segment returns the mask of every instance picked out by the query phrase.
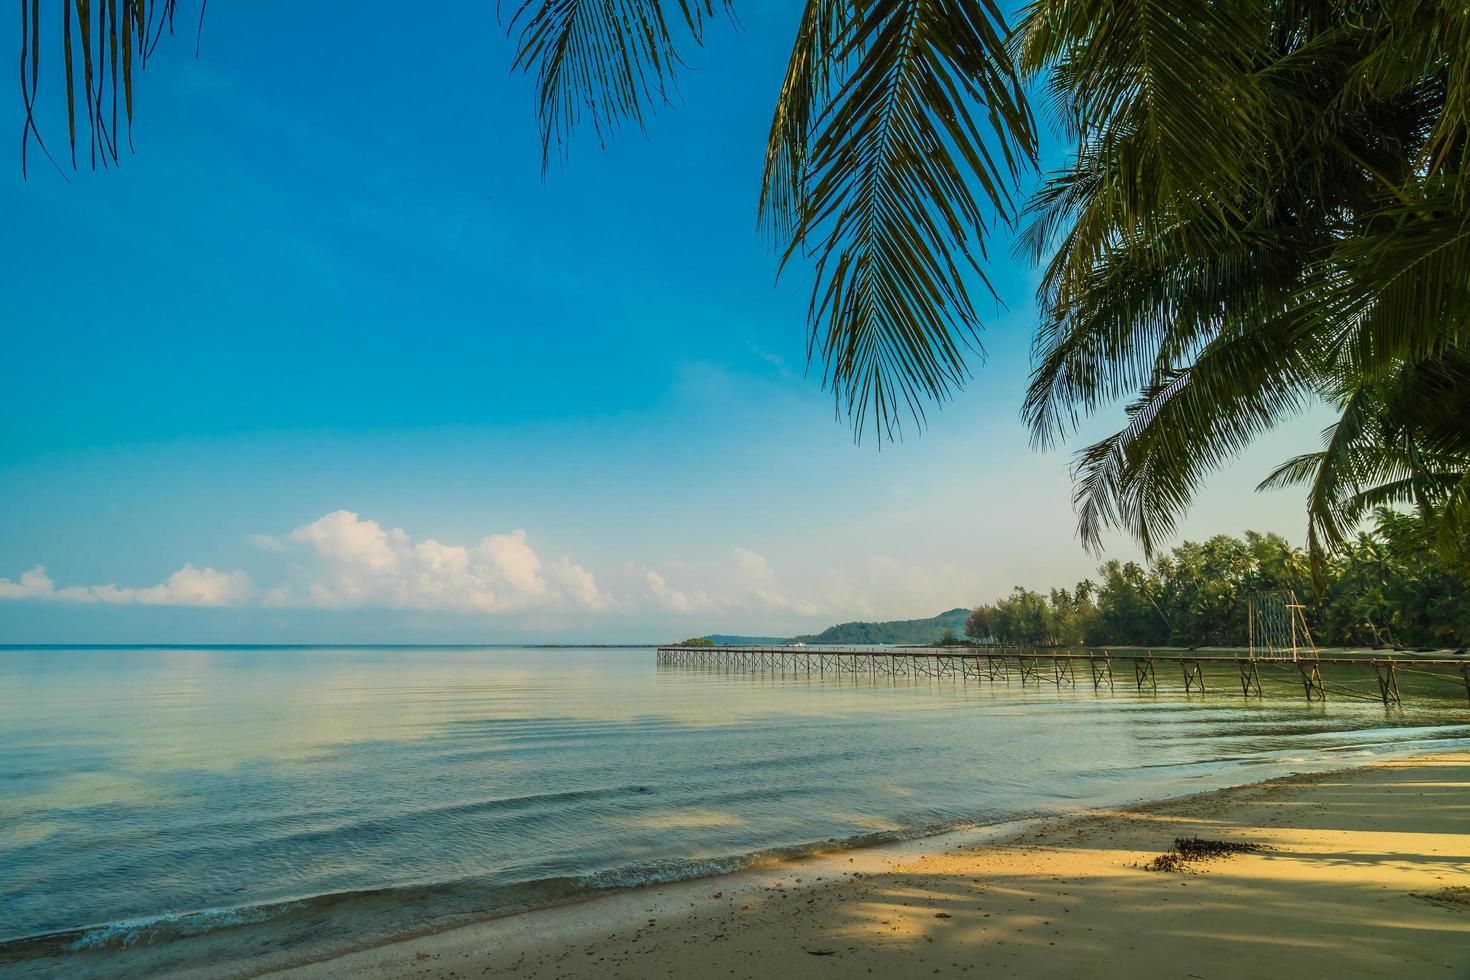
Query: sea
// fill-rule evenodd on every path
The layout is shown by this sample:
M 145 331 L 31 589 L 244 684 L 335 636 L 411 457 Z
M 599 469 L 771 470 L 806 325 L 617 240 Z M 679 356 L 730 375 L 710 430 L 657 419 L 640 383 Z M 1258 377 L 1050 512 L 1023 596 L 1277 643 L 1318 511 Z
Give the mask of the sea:
M 1116 688 L 923 677 L 745 672 L 657 665 L 653 648 L 368 647 L 218 647 L 0 648 L 0 976 L 13 977 L 244 976 L 413 934 L 661 882 L 713 875 L 820 850 L 856 847 L 1099 805 L 1158 798 L 1406 753 L 1470 745 L 1470 715 L 1463 688 L 1402 676 L 1403 708 L 1346 693 L 1308 704 L 1292 674 L 1268 671 L 1263 698 L 1243 698 L 1233 676 L 1210 677 L 1210 693 L 1186 695 L 1175 678 L 1142 695 L 1121 671 Z

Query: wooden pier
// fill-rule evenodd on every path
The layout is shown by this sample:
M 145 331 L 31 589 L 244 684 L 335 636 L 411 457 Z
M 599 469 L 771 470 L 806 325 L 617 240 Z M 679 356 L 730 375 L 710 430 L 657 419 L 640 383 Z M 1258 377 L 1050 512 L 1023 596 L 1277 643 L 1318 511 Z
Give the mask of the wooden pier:
M 1405 657 L 1336 657 L 1264 658 L 1245 655 L 1103 650 L 1076 651 L 993 647 L 915 647 L 865 648 L 770 646 L 671 646 L 657 647 L 657 665 L 772 674 L 950 678 L 963 682 L 1011 683 L 1076 687 L 1090 683 L 1095 691 L 1121 689 L 1154 694 L 1177 678 L 1184 694 L 1238 693 L 1244 697 L 1262 697 L 1262 675 L 1299 682 L 1307 702 L 1325 702 L 1330 695 L 1346 699 L 1380 701 L 1385 705 L 1402 705 L 1399 674 L 1425 675 L 1456 686 L 1443 692 L 1470 699 L 1470 660 Z M 1376 689 L 1360 689 L 1324 679 L 1323 666 L 1334 676 L 1348 674 L 1376 680 Z M 1207 687 L 1207 677 L 1220 688 Z

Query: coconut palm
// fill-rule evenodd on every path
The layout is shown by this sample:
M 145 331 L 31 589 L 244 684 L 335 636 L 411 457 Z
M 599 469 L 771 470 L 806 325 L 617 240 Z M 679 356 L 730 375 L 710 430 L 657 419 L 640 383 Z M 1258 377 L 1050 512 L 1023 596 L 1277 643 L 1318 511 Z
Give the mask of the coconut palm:
M 1200 481 L 1268 428 L 1322 398 L 1343 408 L 1339 442 L 1358 426 L 1353 411 L 1408 409 L 1412 400 L 1382 398 L 1383 387 L 1423 369 L 1463 392 L 1467 381 L 1459 360 L 1441 361 L 1470 340 L 1470 222 L 1465 171 L 1470 90 L 1470 8 L 1447 3 L 1251 2 L 1114 3 L 1040 0 L 1029 10 L 1021 43 L 1023 70 L 1046 79 L 1048 94 L 1076 140 L 1076 156 L 1033 197 L 1022 245 L 1046 263 L 1034 373 L 1023 412 L 1040 446 L 1072 433 L 1081 417 L 1128 397 L 1128 425 L 1079 454 L 1077 494 L 1081 533 L 1092 544 L 1106 527 L 1126 528 L 1149 550 L 1170 531 Z M 1340 499 L 1313 495 L 1314 538 L 1342 540 L 1332 516 L 1361 515 L 1359 481 L 1339 479 Z M 1278 484 L 1312 469 L 1304 459 L 1278 474 Z
M 1025 85 L 1033 85 L 1073 148 L 1066 166 L 1047 176 L 1028 205 L 1020 247 L 1045 265 L 1034 371 L 1023 414 L 1041 447 L 1071 436 L 1082 418 L 1129 398 L 1126 427 L 1078 455 L 1080 533 L 1094 545 L 1107 527 L 1126 528 L 1150 551 L 1172 528 L 1204 477 L 1282 419 L 1324 397 L 1348 411 L 1355 391 L 1381 391 L 1407 365 L 1431 364 L 1470 343 L 1470 224 L 1464 163 L 1470 151 L 1470 7 L 1450 0 L 1033 0 L 1012 30 L 996 0 L 805 0 L 768 140 L 759 214 L 784 266 L 810 263 L 809 353 L 857 429 L 886 439 L 964 382 L 979 323 L 975 293 L 991 292 L 983 264 L 990 234 L 1018 217 L 1017 184 L 1036 160 L 1038 139 Z M 544 161 L 563 152 L 572 129 L 589 126 L 601 141 L 668 102 L 686 50 L 731 13 L 729 0 L 523 0 L 506 14 L 519 68 L 535 76 Z M 73 157 L 80 117 L 90 129 L 92 161 L 114 159 L 131 115 L 133 70 L 171 28 L 176 0 L 61 0 L 60 38 Z M 22 0 L 24 145 L 41 138 L 34 117 L 44 36 L 39 0 Z M 1322 541 L 1341 536 L 1314 516 Z M 1277 482 L 1312 468 L 1301 461 Z
M 1344 387 L 1335 397 L 1341 415 L 1323 434 L 1323 449 L 1285 461 L 1261 484 L 1264 489 L 1298 484 L 1308 486 L 1309 521 L 1308 548 L 1320 589 L 1325 553 L 1344 547 L 1355 527 L 1380 508 L 1401 505 L 1415 506 L 1438 531 L 1439 550 L 1448 559 L 1470 570 L 1470 474 L 1470 354 L 1456 349 L 1438 359 L 1404 363 L 1396 373 L 1380 383 Z

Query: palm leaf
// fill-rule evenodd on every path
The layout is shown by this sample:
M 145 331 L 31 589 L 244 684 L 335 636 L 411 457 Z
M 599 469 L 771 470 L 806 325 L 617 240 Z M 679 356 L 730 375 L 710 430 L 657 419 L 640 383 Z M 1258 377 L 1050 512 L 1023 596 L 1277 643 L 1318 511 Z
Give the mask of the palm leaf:
M 1438 513 L 1459 514 L 1459 497 L 1470 478 L 1470 355 L 1456 349 L 1431 361 L 1402 364 L 1393 377 L 1381 383 L 1364 384 L 1345 374 L 1346 387 L 1340 396 L 1340 418 L 1325 431 L 1324 450 L 1287 460 L 1263 481 L 1259 489 L 1269 489 L 1308 483 L 1308 538 L 1315 582 L 1322 585 L 1326 552 L 1343 548 L 1350 531 L 1377 507 L 1410 502 L 1431 519 Z
M 815 281 L 808 313 L 810 358 L 822 360 L 825 378 L 860 436 L 870 418 L 879 441 L 896 436 L 905 412 L 921 425 L 926 401 L 945 399 L 967 377 L 965 351 L 978 347 L 978 313 L 967 284 L 973 279 L 990 289 L 979 264 L 992 220 L 1012 215 L 1011 187 L 1037 151 L 1033 124 L 1006 48 L 1007 29 L 1001 11 L 991 1 L 893 0 L 849 5 L 846 15 L 829 13 L 819 0 L 811 0 L 773 128 L 763 203 L 772 230 L 787 234 L 781 266 L 799 255 L 813 259 Z M 831 94 L 814 117 L 813 107 L 826 91 Z
M 851 13 L 847 0 L 806 0 L 795 44 L 791 54 L 769 134 L 757 219 L 780 246 L 790 241 L 796 223 L 806 204 L 804 193 L 809 138 L 815 121 L 826 107 L 833 81 L 841 68 L 839 47 Z
M 1150 556 L 1164 537 L 1170 534 L 1200 481 L 1283 419 L 1304 409 L 1311 395 L 1314 364 L 1310 350 L 1299 342 L 1304 325 L 1288 316 L 1234 331 L 1209 344 L 1188 368 L 1157 378 L 1128 409 L 1128 426 L 1080 452 L 1076 466 L 1079 531 L 1087 547 L 1098 549 L 1104 529 L 1120 526 L 1134 536 Z
M 48 159 L 55 163 L 43 139 L 38 117 L 42 51 L 59 51 L 63 67 L 62 84 L 72 167 L 76 167 L 76 152 L 79 136 L 78 111 L 90 136 L 90 162 L 92 167 L 118 162 L 120 138 L 130 142 L 135 103 L 135 74 L 145 68 L 160 39 L 172 33 L 179 0 L 62 0 L 59 10 L 49 6 L 44 13 L 38 0 L 21 0 L 22 21 L 21 77 L 24 114 L 21 159 L 23 176 L 28 175 L 29 146 L 33 140 Z M 77 84 L 76 62 L 81 64 L 80 93 Z
M 1357 8 L 1334 4 L 1039 0 L 1029 9 L 1020 49 L 1026 71 L 1047 71 L 1051 99 L 1077 143 L 1072 165 L 1052 174 L 1027 209 L 1032 220 L 1017 248 L 1047 262 L 1039 297 L 1043 311 L 1024 416 L 1038 446 L 1074 431 L 1080 418 L 1135 390 L 1125 429 L 1085 450 L 1077 459 L 1079 529 L 1092 546 L 1105 526 L 1125 527 L 1151 552 L 1187 505 L 1200 479 L 1310 397 L 1326 397 L 1344 410 L 1324 449 L 1284 463 L 1262 486 L 1309 482 L 1309 535 L 1317 555 L 1341 542 L 1372 505 L 1412 491 L 1419 505 L 1443 497 L 1460 471 L 1455 425 L 1433 423 L 1428 407 L 1470 390 L 1465 374 L 1446 371 L 1435 396 L 1394 394 L 1394 380 L 1440 363 L 1467 342 L 1470 320 L 1470 226 L 1463 169 L 1467 109 L 1449 97 L 1465 85 L 1467 16 L 1427 1 Z
M 603 146 L 625 119 L 642 128 L 651 112 L 673 100 L 677 71 L 683 64 L 680 47 L 701 43 L 706 22 L 719 9 L 728 10 L 728 0 L 523 0 L 507 23 L 507 31 L 516 35 L 517 54 L 512 69 L 535 74 L 538 118 L 543 144 L 543 168 L 548 165 L 554 149 L 563 153 L 570 134 L 585 116 Z

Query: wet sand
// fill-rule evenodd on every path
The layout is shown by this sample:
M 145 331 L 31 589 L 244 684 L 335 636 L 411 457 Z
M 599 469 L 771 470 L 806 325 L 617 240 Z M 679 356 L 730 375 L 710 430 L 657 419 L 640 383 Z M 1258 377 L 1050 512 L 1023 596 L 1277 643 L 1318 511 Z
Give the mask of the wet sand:
M 397 977 L 922 977 L 970 975 L 1020 977 L 1429 977 L 1470 978 L 1470 751 L 1375 763 L 1345 771 L 1299 775 L 1156 803 L 947 835 L 886 847 L 837 853 L 722 877 L 635 890 L 568 906 L 478 923 L 310 964 L 282 974 L 298 978 Z M 1183 836 L 1261 845 L 1261 851 L 1184 864 L 1182 871 L 1152 871 L 1143 867 Z

